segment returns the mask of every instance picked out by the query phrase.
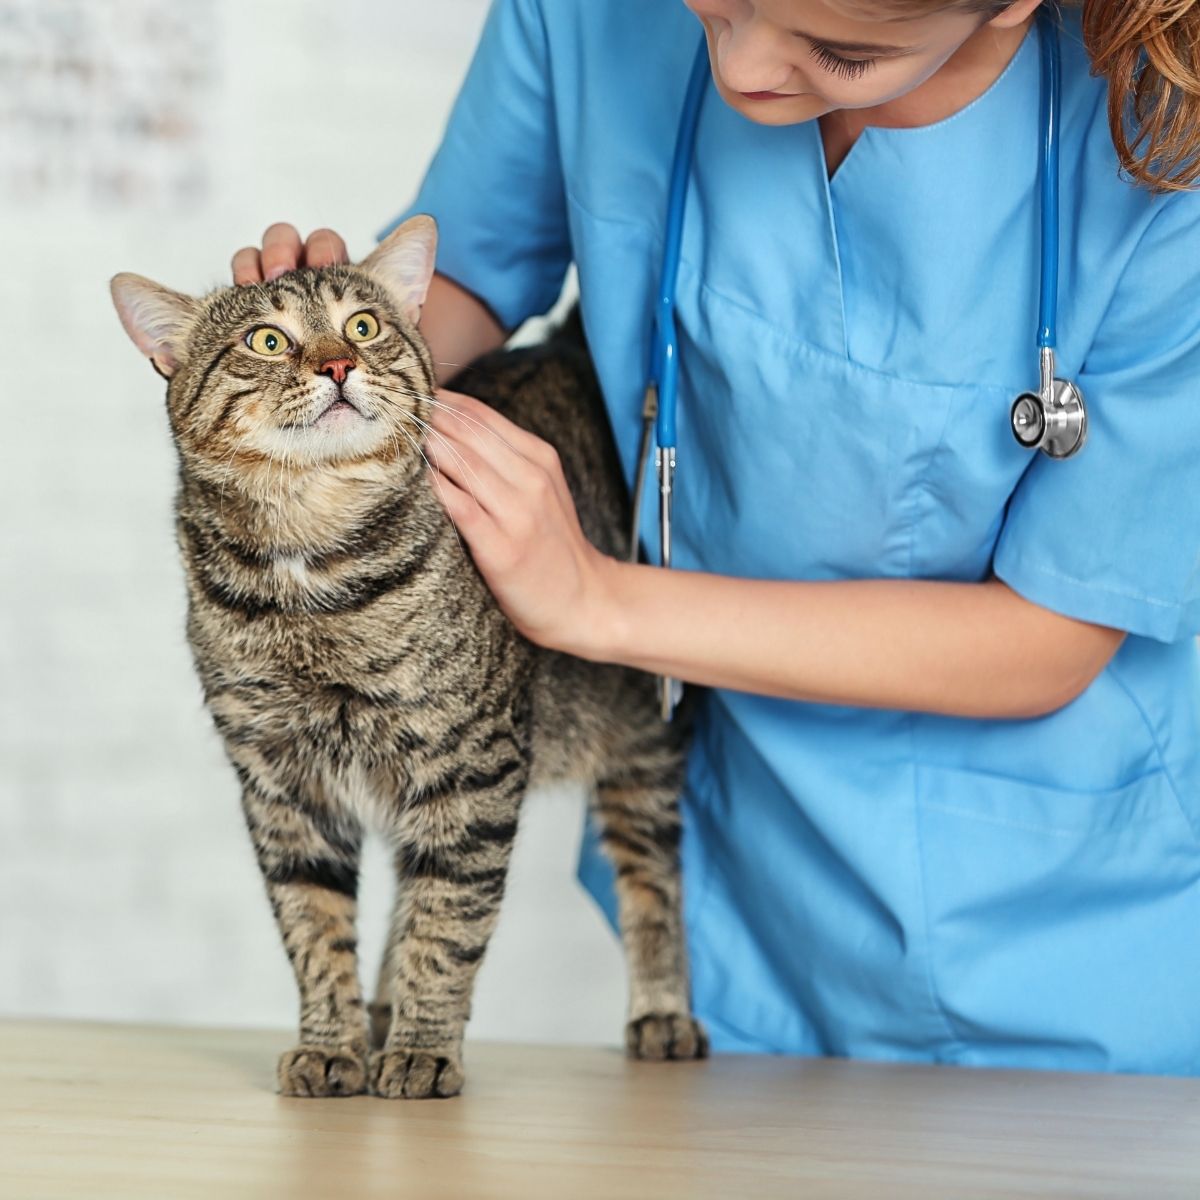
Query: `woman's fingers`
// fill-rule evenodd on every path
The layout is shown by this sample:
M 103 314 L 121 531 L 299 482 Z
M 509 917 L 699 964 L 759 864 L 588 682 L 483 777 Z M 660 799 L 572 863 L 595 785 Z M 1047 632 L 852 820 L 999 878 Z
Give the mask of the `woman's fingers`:
M 328 228 L 319 229 L 311 233 L 306 243 L 302 243 L 297 229 L 290 224 L 281 222 L 270 225 L 263 235 L 261 252 L 258 247 L 244 247 L 233 256 L 231 264 L 234 284 L 247 284 L 272 280 L 300 266 L 319 268 L 349 261 L 346 244 L 340 235 Z
M 503 416 L 490 406 L 470 395 L 440 388 L 436 398 L 443 406 L 454 410 L 447 414 L 450 420 L 462 422 L 463 426 L 478 431 L 486 430 L 485 436 L 494 435 L 507 442 L 516 452 L 520 452 L 510 433 L 518 438 L 533 437 Z
M 439 401 L 444 395 L 452 400 L 455 412 L 446 414 L 447 421 L 459 422 L 461 430 L 472 430 L 477 438 L 498 440 L 508 449 L 508 455 L 496 454 L 495 460 L 506 480 L 515 487 L 540 491 L 548 481 L 564 506 L 573 507 L 558 453 L 553 445 L 511 421 L 485 403 L 471 396 L 441 389 L 438 394 Z
M 299 265 L 302 249 L 301 239 L 295 227 L 286 223 L 277 223 L 272 225 L 264 232 L 261 258 L 264 281 L 270 281 L 295 268 Z
M 234 283 L 239 285 L 261 282 L 262 278 L 262 272 L 260 252 L 258 247 L 245 247 L 236 252 L 231 263 Z
M 557 490 L 549 473 L 513 449 L 490 429 L 474 418 L 458 413 L 435 410 L 431 431 L 425 442 L 425 452 L 440 475 L 455 484 L 508 535 L 520 539 L 528 536 L 538 513 L 543 513 L 554 501 Z
M 488 519 L 486 512 L 471 496 L 469 492 L 461 488 L 447 475 L 436 469 L 430 472 L 432 485 L 455 526 L 470 539 Z
M 347 262 L 349 257 L 345 242 L 335 231 L 325 228 L 314 231 L 310 236 L 304 246 L 304 257 L 305 265 L 316 268 Z
M 510 506 L 518 492 L 531 504 L 542 506 L 553 492 L 563 501 L 570 502 L 565 483 L 558 487 L 561 476 L 555 451 L 548 443 L 522 429 L 482 402 L 468 396 L 441 389 L 431 418 L 432 436 L 426 442 L 461 460 L 486 482 L 487 495 L 479 501 L 500 519 L 494 501 Z
M 497 443 L 506 450 L 514 464 L 525 460 L 545 466 L 544 451 L 549 448 L 547 443 L 514 423 L 486 403 L 466 394 L 454 392 L 443 388 L 438 390 L 435 399 L 434 420 L 459 437 L 473 439 L 482 445 Z
M 471 398 L 441 389 L 438 393 L 430 422 L 436 435 L 432 440 L 451 447 L 474 458 L 482 457 L 510 484 L 519 484 L 522 472 L 528 465 L 523 456 L 477 412 L 471 413 L 459 402 Z M 477 404 L 477 409 L 492 411 L 482 404 Z
M 432 465 L 440 475 L 456 484 L 462 491 L 470 495 L 479 507 L 498 519 L 513 502 L 515 494 L 511 485 L 502 472 L 496 468 L 494 455 L 483 454 L 469 442 L 435 429 L 425 441 L 425 452 Z

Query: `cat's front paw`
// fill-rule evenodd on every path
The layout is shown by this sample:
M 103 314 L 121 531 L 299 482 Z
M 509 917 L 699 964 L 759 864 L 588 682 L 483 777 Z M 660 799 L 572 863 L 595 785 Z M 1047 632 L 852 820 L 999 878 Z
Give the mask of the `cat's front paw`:
M 709 1050 L 708 1037 L 701 1023 L 688 1013 L 674 1013 L 660 1014 L 650 1013 L 631 1021 L 626 1026 L 626 1048 L 630 1057 L 646 1060 L 673 1060 L 696 1059 L 707 1057 Z
M 282 1054 L 278 1060 L 277 1075 L 280 1093 L 285 1096 L 314 1097 L 333 1097 L 360 1094 L 366 1090 L 367 1064 L 363 1049 L 357 1046 L 330 1046 L 300 1045 Z
M 400 1049 L 380 1051 L 371 1056 L 370 1073 L 371 1092 L 381 1097 L 414 1099 L 441 1098 L 457 1095 L 462 1088 L 464 1077 L 461 1061 L 457 1055 L 439 1055 L 423 1051 L 409 1051 Z

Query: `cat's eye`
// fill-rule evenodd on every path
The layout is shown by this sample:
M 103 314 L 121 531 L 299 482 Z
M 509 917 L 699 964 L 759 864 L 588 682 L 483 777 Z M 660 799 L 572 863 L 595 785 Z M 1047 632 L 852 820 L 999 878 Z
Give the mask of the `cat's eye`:
M 280 330 L 274 327 L 264 326 L 251 331 L 246 338 L 246 344 L 255 352 L 264 356 L 277 356 L 287 351 L 290 347 L 291 343 L 287 336 Z
M 360 342 L 370 340 L 379 334 L 379 324 L 374 315 L 369 312 L 364 311 L 355 314 L 349 318 L 344 327 L 345 334 L 351 341 Z

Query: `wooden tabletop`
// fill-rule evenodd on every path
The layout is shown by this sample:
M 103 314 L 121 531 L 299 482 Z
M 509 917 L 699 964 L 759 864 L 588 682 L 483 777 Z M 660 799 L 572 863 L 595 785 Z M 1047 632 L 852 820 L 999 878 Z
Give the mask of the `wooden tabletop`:
M 274 1057 L 292 1043 L 287 1033 L 0 1021 L 0 1197 L 141 1198 L 339 1197 L 438 1200 L 610 1200 L 789 1197 L 888 1200 L 988 1200 L 1003 1197 L 1125 1198 L 1151 1200 L 1200 1197 L 1200 1079 L 993 1071 L 757 1056 L 720 1056 L 701 1063 L 633 1064 L 615 1050 L 467 1042 L 465 1093 L 452 1100 L 285 1099 L 274 1094 Z

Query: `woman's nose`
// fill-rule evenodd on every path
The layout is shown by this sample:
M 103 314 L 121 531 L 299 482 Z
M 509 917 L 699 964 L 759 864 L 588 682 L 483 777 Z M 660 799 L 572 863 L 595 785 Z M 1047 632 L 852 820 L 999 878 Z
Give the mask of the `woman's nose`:
M 777 90 L 787 84 L 792 68 L 780 58 L 773 33 L 759 21 L 751 19 L 731 24 L 717 40 L 717 62 L 721 80 L 729 90 L 746 93 Z

